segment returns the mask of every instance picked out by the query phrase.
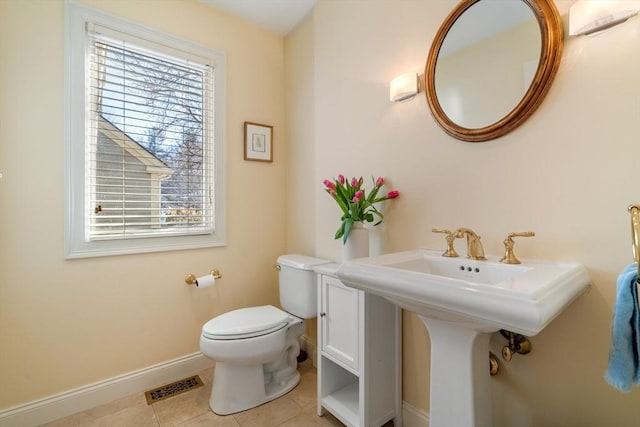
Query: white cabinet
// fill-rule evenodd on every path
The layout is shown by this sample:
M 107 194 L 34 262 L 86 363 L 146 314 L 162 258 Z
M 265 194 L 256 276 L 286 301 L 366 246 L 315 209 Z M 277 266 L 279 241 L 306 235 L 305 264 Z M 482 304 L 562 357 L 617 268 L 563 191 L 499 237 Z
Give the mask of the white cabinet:
M 363 300 L 361 291 L 344 286 L 337 278 L 323 275 L 320 287 L 322 295 L 318 298 L 322 301 L 320 315 L 321 330 L 320 347 L 322 352 L 330 356 L 335 360 L 343 363 L 348 367 L 357 372 L 359 359 L 359 314 Z
M 325 409 L 349 427 L 378 427 L 393 419 L 395 427 L 402 427 L 401 408 L 401 313 L 398 307 L 384 299 L 346 286 L 334 275 L 339 265 L 331 264 L 317 267 L 318 277 L 318 414 L 323 416 Z

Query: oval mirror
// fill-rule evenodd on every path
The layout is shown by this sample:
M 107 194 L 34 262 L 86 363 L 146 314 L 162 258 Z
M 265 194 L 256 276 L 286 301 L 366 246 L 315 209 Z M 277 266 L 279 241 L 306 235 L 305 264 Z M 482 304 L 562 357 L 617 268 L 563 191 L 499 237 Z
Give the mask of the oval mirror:
M 552 0 L 462 0 L 442 24 L 431 46 L 424 74 L 427 102 L 434 118 L 444 131 L 458 139 L 471 142 L 480 142 L 497 138 L 511 131 L 524 122 L 537 108 L 548 91 L 559 66 L 563 47 L 563 30 L 560 16 Z

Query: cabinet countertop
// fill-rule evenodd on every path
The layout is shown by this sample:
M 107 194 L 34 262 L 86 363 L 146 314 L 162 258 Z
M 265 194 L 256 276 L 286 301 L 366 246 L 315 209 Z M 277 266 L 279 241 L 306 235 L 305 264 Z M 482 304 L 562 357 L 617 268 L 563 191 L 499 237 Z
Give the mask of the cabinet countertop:
M 316 273 L 331 276 L 337 278 L 337 271 L 340 266 L 340 264 L 336 263 L 330 263 L 328 264 L 322 264 L 314 267 L 313 269 Z

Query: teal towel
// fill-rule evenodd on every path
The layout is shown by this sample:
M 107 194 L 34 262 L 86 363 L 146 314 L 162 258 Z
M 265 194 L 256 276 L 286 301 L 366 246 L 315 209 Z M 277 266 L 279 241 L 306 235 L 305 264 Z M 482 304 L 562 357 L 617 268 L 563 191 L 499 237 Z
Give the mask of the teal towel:
M 618 275 L 616 301 L 613 313 L 610 351 L 608 369 L 604 377 L 608 383 L 621 391 L 630 392 L 633 384 L 640 385 L 640 312 L 638 296 L 638 269 L 634 262 L 627 267 Z

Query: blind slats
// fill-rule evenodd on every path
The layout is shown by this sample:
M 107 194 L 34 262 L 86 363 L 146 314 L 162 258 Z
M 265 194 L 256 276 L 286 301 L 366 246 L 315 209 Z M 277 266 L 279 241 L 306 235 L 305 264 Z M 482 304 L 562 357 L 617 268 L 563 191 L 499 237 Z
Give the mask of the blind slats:
M 103 104 L 101 110 L 91 110 L 93 113 L 102 114 L 106 107 L 112 110 L 108 112 L 108 114 L 112 120 L 120 119 L 120 122 L 127 118 L 134 120 L 140 120 L 135 117 L 146 115 L 146 119 L 148 123 L 164 124 L 162 120 L 167 117 L 163 114 L 157 113 L 153 111 L 145 110 L 145 104 L 137 103 L 132 100 L 125 100 L 114 97 L 103 97 L 101 101 Z M 195 125 L 199 125 L 203 121 L 190 119 L 189 114 L 183 118 L 183 122 L 188 125 L 197 129 Z M 179 106 L 171 103 L 167 103 L 165 110 L 166 109 Z M 126 103 L 127 108 L 123 108 Z M 105 104 L 106 101 L 111 102 Z M 115 105 L 118 103 L 123 105 Z
M 94 87 L 93 90 L 101 92 L 101 102 L 105 102 L 108 101 L 114 103 L 123 102 L 127 102 L 127 110 L 146 114 L 149 110 L 149 103 L 158 98 L 150 98 L 138 95 L 132 92 L 126 94 L 126 99 L 122 91 L 114 90 L 107 88 Z M 172 95 L 164 100 L 165 108 L 184 108 L 187 106 L 201 108 L 201 105 L 197 105 L 190 99 L 180 98 L 174 95 L 179 91 L 173 91 L 176 92 L 169 95 Z M 182 94 L 186 94 L 184 91 Z
M 134 82 L 141 83 L 153 82 L 162 87 L 165 87 L 172 84 L 176 81 L 180 81 L 183 90 L 187 91 L 191 88 L 195 94 L 203 86 L 202 77 L 203 73 L 198 70 L 176 70 L 169 67 L 154 68 L 148 64 L 132 64 L 131 60 L 137 59 L 124 57 L 120 60 L 113 58 L 105 58 L 102 54 L 98 54 L 95 58 L 97 61 L 90 66 L 89 71 L 93 74 L 100 74 L 105 80 L 110 82 L 114 80 L 117 82 L 122 77 L 122 72 L 126 72 L 129 79 Z
M 148 55 L 139 54 L 130 50 L 122 50 L 119 46 L 111 45 L 95 41 L 95 44 L 99 49 L 94 52 L 97 63 L 106 63 L 119 64 L 130 67 L 133 69 L 137 68 L 143 70 L 147 70 L 151 73 L 157 73 L 159 69 L 163 70 L 167 76 L 176 75 L 184 75 L 189 77 L 194 84 L 199 84 L 200 80 L 192 76 L 202 73 L 207 67 L 197 68 L 181 65 L 168 61 L 154 58 Z M 142 76 L 148 73 L 139 73 Z
M 171 88 L 174 92 L 192 96 L 197 96 L 202 89 L 202 84 L 195 86 L 191 86 L 185 83 L 186 78 L 178 76 L 172 79 L 161 79 L 154 77 L 147 76 L 142 79 L 136 79 L 137 74 L 131 70 L 119 69 L 104 67 L 103 70 L 96 71 L 92 74 L 100 76 L 95 80 L 98 86 L 102 86 L 108 84 L 113 87 L 122 89 L 124 87 L 123 80 L 123 73 L 126 73 L 128 81 L 140 85 L 144 85 L 153 86 L 159 88 L 167 88 L 179 81 L 181 88 Z M 117 72 L 112 72 L 108 70 L 117 70 Z
M 207 135 L 211 135 L 212 124 L 205 119 L 212 112 L 206 111 L 208 90 L 213 87 L 213 69 L 206 64 L 173 57 L 165 52 L 156 52 L 129 39 L 123 40 L 94 33 L 91 38 L 88 88 L 90 92 L 88 110 L 91 116 L 87 127 L 86 172 L 89 193 L 87 211 L 89 240 L 192 233 L 199 234 L 212 232 L 214 222 L 211 190 L 213 182 L 213 173 Z

